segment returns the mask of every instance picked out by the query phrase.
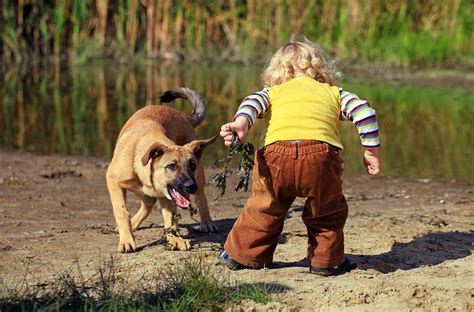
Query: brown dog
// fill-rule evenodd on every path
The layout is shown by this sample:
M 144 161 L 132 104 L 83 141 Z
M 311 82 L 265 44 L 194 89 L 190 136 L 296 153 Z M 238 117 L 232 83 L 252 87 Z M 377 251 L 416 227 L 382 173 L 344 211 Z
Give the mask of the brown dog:
M 160 98 L 161 102 L 169 102 L 177 98 L 187 99 L 192 103 L 193 109 L 192 115 L 188 117 L 175 109 L 166 106 L 156 105 L 147 106 L 139 110 L 131 116 L 122 129 L 117 140 L 112 160 L 107 171 L 107 185 L 111 199 L 120 239 L 118 246 L 119 252 L 135 252 L 136 244 L 132 233 L 150 213 L 157 200 L 163 213 L 165 231 L 168 242 L 173 249 L 186 250 L 190 249 L 190 242 L 172 233 L 177 233 L 178 225 L 174 217 L 176 213 L 176 206 L 186 208 L 190 205 L 189 194 L 195 194 L 195 201 L 200 214 L 201 228 L 202 232 L 212 232 L 217 230 L 210 216 L 206 197 L 204 193 L 205 176 L 202 155 L 205 147 L 216 140 L 217 136 L 207 140 L 195 140 L 194 127 L 201 123 L 204 118 L 205 110 L 204 99 L 196 92 L 186 88 L 179 88 L 165 92 Z M 126 191 L 131 191 L 136 194 L 141 201 L 141 207 L 131 219 L 126 207 Z

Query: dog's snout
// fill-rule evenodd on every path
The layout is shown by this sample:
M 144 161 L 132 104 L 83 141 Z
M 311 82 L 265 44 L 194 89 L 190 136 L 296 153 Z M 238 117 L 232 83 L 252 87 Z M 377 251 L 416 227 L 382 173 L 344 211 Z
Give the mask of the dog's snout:
M 192 179 L 190 179 L 186 181 L 183 186 L 188 193 L 193 194 L 197 191 L 197 186 L 196 182 Z

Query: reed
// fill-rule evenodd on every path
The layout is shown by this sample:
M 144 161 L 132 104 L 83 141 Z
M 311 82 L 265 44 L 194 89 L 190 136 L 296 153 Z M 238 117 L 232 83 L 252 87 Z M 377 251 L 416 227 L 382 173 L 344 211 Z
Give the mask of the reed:
M 54 30 L 54 56 L 57 60 L 59 57 L 63 47 L 62 41 L 64 36 L 63 35 L 63 30 L 65 22 L 66 9 L 66 0 L 56 0 L 56 4 L 53 10 L 54 16 L 53 20 Z M 20 27 L 22 25 L 17 25 Z
M 72 30 L 71 37 L 71 48 L 73 51 L 79 49 L 80 40 L 83 34 L 83 30 L 88 18 L 87 6 L 85 1 L 73 1 L 71 9 L 71 26 Z
M 137 18 L 138 8 L 138 0 L 130 0 L 126 2 L 127 4 L 127 21 L 126 25 L 127 33 L 127 37 L 128 53 L 131 54 L 135 53 L 135 49 L 137 44 L 138 36 L 138 22 Z
M 380 61 L 399 66 L 449 64 L 474 57 L 474 4 L 469 0 L 432 0 L 428 1 L 394 0 L 381 1 L 367 0 L 289 0 L 271 1 L 241 0 L 217 1 L 129 0 L 125 1 L 91 0 L 80 1 L 60 0 L 47 2 L 34 0 L 2 0 L 0 19 L 0 54 L 5 63 L 16 63 L 35 58 L 52 55 L 57 58 L 63 54 L 83 62 L 90 58 L 107 57 L 118 59 L 147 56 L 168 58 L 179 57 L 198 59 L 228 60 L 249 62 L 263 60 L 288 38 L 289 33 L 300 32 L 318 42 L 341 59 Z

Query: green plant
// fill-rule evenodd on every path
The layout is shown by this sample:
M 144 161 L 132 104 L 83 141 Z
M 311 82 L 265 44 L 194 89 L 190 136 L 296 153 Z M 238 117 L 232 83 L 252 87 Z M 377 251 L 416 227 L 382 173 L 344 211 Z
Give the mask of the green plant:
M 270 289 L 263 284 L 240 285 L 234 281 L 227 275 L 223 275 L 216 271 L 214 266 L 204 261 L 202 255 L 198 257 L 181 259 L 178 266 L 168 266 L 152 276 L 140 276 L 136 279 L 119 274 L 117 260 L 112 256 L 98 267 L 96 273 L 89 277 L 84 276 L 78 263 L 73 264 L 70 269 L 58 275 L 57 280 L 47 286 L 43 284 L 30 285 L 26 276 L 17 283 L 8 285 L 4 280 L 0 279 L 0 311 L 72 310 L 76 311 L 111 310 L 126 311 L 130 310 L 149 311 L 153 310 L 166 311 L 180 311 L 221 310 L 223 305 L 246 299 L 265 304 L 271 301 Z

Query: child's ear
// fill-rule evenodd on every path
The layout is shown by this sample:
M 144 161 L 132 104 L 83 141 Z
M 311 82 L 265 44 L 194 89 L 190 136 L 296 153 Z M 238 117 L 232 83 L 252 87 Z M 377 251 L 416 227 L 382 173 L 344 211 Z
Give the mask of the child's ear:
M 199 159 L 201 157 L 206 146 L 215 142 L 218 136 L 217 135 L 209 139 L 203 140 L 194 140 L 184 146 L 188 148 L 193 151 L 194 155 Z

